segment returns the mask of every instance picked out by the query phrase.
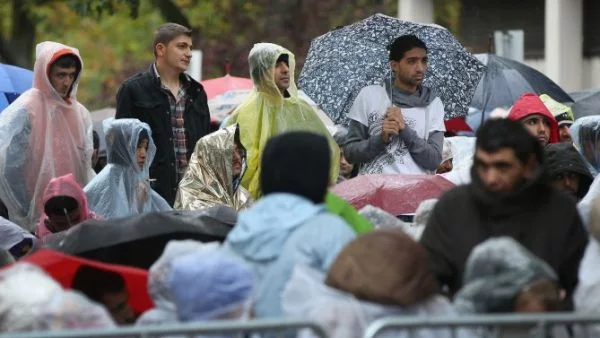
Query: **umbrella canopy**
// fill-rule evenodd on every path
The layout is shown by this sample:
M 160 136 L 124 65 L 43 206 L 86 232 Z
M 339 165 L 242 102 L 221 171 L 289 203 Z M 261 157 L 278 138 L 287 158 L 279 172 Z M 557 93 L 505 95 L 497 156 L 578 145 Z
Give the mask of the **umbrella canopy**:
M 32 87 L 33 77 L 33 72 L 29 70 L 10 65 L 0 64 L 0 112 L 11 103 L 21 94 Z
M 438 198 L 446 191 L 454 187 L 452 183 L 440 176 L 436 175 L 362 175 L 341 183 L 334 187 L 333 192 L 346 200 L 357 209 L 360 209 L 367 205 L 371 205 L 379 208 L 394 215 L 410 214 L 414 213 L 421 202 L 428 199 Z
M 232 76 L 228 74 L 223 77 L 212 79 L 206 80 L 201 82 L 205 90 L 207 95 L 207 99 L 210 100 L 217 96 L 233 90 L 248 89 L 252 89 L 254 85 L 251 79 Z
M 483 77 L 477 86 L 471 104 L 471 106 L 479 110 L 479 115 L 480 119 L 483 111 L 485 115 L 484 119 L 488 118 L 490 112 L 496 108 L 500 107 L 507 108 L 513 105 L 516 100 L 525 92 L 535 92 L 537 95 L 546 94 L 550 96 L 555 100 L 563 103 L 573 102 L 572 98 L 561 88 L 555 83 L 543 74 L 536 70 L 520 62 L 502 57 L 492 54 L 476 54 L 477 59 L 487 66 Z
M 573 111 L 575 118 L 594 115 L 600 115 L 600 89 L 589 89 L 587 90 L 570 93 L 570 96 L 574 99 L 574 104 L 570 107 Z
M 148 272 L 143 270 L 124 266 L 103 263 L 71 256 L 53 250 L 45 249 L 41 249 L 33 254 L 22 259 L 18 262 L 27 262 L 38 266 L 65 288 L 70 288 L 74 278 L 79 268 L 83 266 L 87 266 L 99 269 L 118 273 L 124 278 L 129 297 L 129 302 L 133 310 L 137 313 L 142 313 L 153 307 L 153 303 L 147 291 L 148 276 Z
M 437 92 L 444 104 L 447 119 L 465 115 L 477 84 L 485 67 L 476 59 L 453 37 L 451 33 L 441 26 L 420 24 L 404 21 L 381 14 L 377 14 L 357 23 L 331 31 L 313 40 L 308 53 L 307 58 L 299 78 L 299 87 L 318 103 L 336 124 L 347 125 L 347 115 L 360 90 L 366 86 L 391 81 L 391 73 L 388 58 L 387 46 L 401 35 L 414 34 L 427 44 L 429 61 L 428 71 L 425 75 L 424 84 Z
M 446 131 L 455 133 L 462 132 L 472 132 L 471 128 L 467 123 L 464 117 L 459 117 L 448 120 L 446 120 L 445 123 Z
M 119 264 L 147 269 L 159 258 L 168 241 L 175 239 L 192 239 L 204 242 L 223 241 L 237 220 L 237 213 L 229 207 L 220 206 L 197 211 L 172 211 L 160 213 L 150 213 L 119 219 L 107 221 L 90 220 L 82 223 L 64 232 L 53 235 L 46 240 L 45 247 L 76 256 L 114 264 Z

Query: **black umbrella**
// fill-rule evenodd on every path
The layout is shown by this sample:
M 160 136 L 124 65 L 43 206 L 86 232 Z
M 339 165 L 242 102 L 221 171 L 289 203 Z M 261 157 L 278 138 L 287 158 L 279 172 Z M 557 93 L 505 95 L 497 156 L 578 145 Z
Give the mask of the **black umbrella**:
M 571 107 L 573 111 L 575 118 L 584 117 L 582 116 L 600 115 L 600 89 L 590 89 L 587 90 L 570 93 L 570 97 L 571 96 L 575 102 Z
M 223 241 L 237 220 L 237 214 L 233 209 L 226 207 L 215 207 L 198 211 L 174 211 L 159 213 L 150 213 L 121 219 L 104 221 L 90 220 L 82 223 L 64 232 L 53 235 L 46 241 L 44 247 L 50 248 L 69 254 L 108 263 L 132 266 L 147 269 L 160 257 L 166 244 L 171 240 L 193 239 L 204 242 Z
M 563 89 L 543 74 L 536 70 L 520 62 L 502 57 L 492 54 L 476 54 L 477 59 L 487 66 L 483 76 L 476 89 L 470 106 L 488 114 L 497 107 L 509 108 L 524 93 L 529 92 L 533 92 L 538 95 L 547 94 L 555 100 L 562 103 L 570 103 L 574 101 Z

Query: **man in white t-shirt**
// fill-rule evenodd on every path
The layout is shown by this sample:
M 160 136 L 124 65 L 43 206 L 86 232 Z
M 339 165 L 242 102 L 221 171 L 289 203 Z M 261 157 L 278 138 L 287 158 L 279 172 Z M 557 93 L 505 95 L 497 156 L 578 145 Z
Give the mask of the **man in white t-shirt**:
M 433 174 L 441 162 L 445 127 L 443 103 L 431 89 L 422 85 L 428 62 L 426 45 L 414 35 L 404 35 L 397 38 L 389 47 L 389 59 L 394 78 L 381 85 L 371 85 L 363 88 L 359 93 L 349 113 L 350 120 L 348 137 L 343 148 L 347 160 L 354 164 L 361 164 L 359 174 Z

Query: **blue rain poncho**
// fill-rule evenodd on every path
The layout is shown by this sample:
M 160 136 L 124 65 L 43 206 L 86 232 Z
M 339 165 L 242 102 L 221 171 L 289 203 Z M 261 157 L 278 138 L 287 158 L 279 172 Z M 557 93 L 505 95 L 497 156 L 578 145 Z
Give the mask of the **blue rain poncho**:
M 88 200 L 88 204 L 90 209 L 105 219 L 112 219 L 150 212 L 172 210 L 167 202 L 150 187 L 149 168 L 156 153 L 156 147 L 152 139 L 150 127 L 146 124 L 136 119 L 108 119 L 103 122 L 103 128 L 106 139 L 108 164 L 84 189 Z M 142 170 L 138 165 L 136 158 L 137 147 L 142 133 L 146 134 L 148 138 L 148 146 L 146 160 Z
M 149 269 L 148 282 L 148 291 L 154 303 L 155 307 L 143 313 L 137 320 L 136 325 L 141 326 L 174 323 L 179 321 L 177 316 L 176 307 L 174 303 L 173 296 L 170 290 L 170 277 L 172 268 L 172 264 L 175 259 L 193 253 L 201 251 L 214 251 L 219 249 L 219 242 L 204 243 L 192 240 L 173 240 L 168 242 L 161 256 Z
M 204 250 L 176 258 L 172 262 L 168 279 L 169 289 L 176 307 L 179 319 L 185 322 L 224 319 L 243 319 L 248 317 L 250 305 L 250 300 L 254 290 L 254 277 L 251 269 L 239 260 L 223 252 Z

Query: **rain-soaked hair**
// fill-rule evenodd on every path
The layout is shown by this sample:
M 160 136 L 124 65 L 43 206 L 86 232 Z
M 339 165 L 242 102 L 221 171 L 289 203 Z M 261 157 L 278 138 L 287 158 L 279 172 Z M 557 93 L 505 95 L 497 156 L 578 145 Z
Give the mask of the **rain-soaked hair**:
M 149 141 L 149 135 L 147 130 L 146 129 L 142 129 L 142 130 L 139 134 L 138 140 L 137 143 L 137 147 L 140 147 L 141 144 L 144 140 Z
M 51 67 L 68 68 L 76 67 L 76 74 L 80 73 L 81 68 L 81 64 L 80 60 L 76 55 L 72 54 L 67 54 L 62 56 L 61 56 L 53 62 Z
M 166 45 L 173 40 L 178 37 L 182 35 L 192 37 L 192 30 L 182 25 L 174 23 L 167 23 L 162 25 L 156 30 L 154 35 L 153 50 L 155 57 L 157 56 L 156 51 L 156 46 L 160 43 Z
M 496 152 L 504 148 L 512 149 L 521 163 L 526 164 L 529 160 L 531 155 L 534 155 L 540 164 L 544 163 L 543 149 L 539 141 L 526 130 L 520 122 L 506 119 L 492 119 L 485 122 L 476 132 L 476 149 L 480 149 L 486 152 Z
M 403 35 L 397 38 L 388 46 L 389 54 L 389 61 L 400 61 L 404 57 L 405 53 L 415 48 L 423 48 L 427 53 L 427 48 L 424 42 L 415 35 L 409 34 L 411 35 Z

